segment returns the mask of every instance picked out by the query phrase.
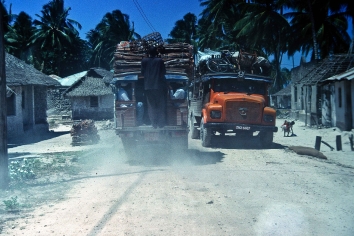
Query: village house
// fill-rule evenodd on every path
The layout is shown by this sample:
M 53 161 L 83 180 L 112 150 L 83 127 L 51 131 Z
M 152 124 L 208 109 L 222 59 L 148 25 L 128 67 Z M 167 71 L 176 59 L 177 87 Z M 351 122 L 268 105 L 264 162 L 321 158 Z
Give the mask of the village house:
M 273 106 L 278 109 L 290 109 L 291 107 L 291 85 L 287 85 L 286 87 L 276 93 L 272 95 L 271 95 L 273 103 L 272 106 Z
M 67 98 L 63 97 L 63 93 L 78 80 L 82 78 L 87 72 L 88 71 L 84 71 L 62 78 L 55 75 L 50 75 L 52 78 L 57 80 L 60 84 L 61 85 L 54 88 L 53 88 L 48 91 L 48 109 L 47 113 L 49 116 L 56 117 L 54 116 L 60 117 L 63 119 L 70 119 L 71 117 L 71 102 L 69 98 Z
M 340 81 L 334 82 L 334 78 L 339 75 L 348 71 L 354 67 L 354 55 L 350 54 L 334 54 L 320 61 L 314 61 L 307 63 L 301 62 L 299 67 L 292 69 L 291 104 L 292 114 L 292 118 L 301 120 L 307 125 L 337 127 L 343 130 L 351 130 L 354 126 L 351 116 L 353 111 L 352 106 L 353 102 L 353 80 L 344 76 Z
M 111 72 L 101 68 L 92 68 L 86 72 L 86 73 L 63 92 L 63 96 L 70 99 L 71 103 L 72 114 L 71 115 L 73 120 L 88 119 L 98 120 L 109 119 L 113 119 L 114 115 L 114 94 L 110 85 L 113 78 L 113 72 Z
M 322 89 L 323 91 L 321 101 L 322 99 L 322 124 L 329 126 L 334 126 L 338 127 L 342 130 L 350 130 L 354 128 L 354 64 L 352 68 L 342 73 L 333 76 L 326 79 L 322 82 Z
M 30 135 L 40 135 L 49 131 L 49 126 L 47 120 L 47 88 L 54 87 L 60 85 L 57 81 L 37 70 L 32 66 L 27 64 L 23 61 L 11 55 L 6 53 L 5 57 L 6 69 L 7 100 L 7 129 L 8 133 L 7 135 L 9 140 L 23 138 Z

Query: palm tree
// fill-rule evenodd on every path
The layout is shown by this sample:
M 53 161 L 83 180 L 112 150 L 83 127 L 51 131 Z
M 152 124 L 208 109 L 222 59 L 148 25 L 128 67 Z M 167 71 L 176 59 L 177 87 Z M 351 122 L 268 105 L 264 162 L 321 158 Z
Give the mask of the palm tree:
M 40 20 L 34 20 L 34 24 L 36 28 L 35 34 L 33 36 L 33 43 L 39 44 L 41 50 L 47 53 L 43 53 L 43 59 L 42 66 L 41 70 L 43 71 L 46 64 L 46 70 L 53 72 L 59 75 L 61 74 L 60 65 L 61 61 L 65 59 L 65 55 L 67 52 L 68 47 L 72 42 L 73 39 L 78 36 L 78 32 L 76 28 L 81 29 L 81 25 L 76 21 L 68 18 L 71 8 L 64 9 L 64 0 L 53 0 L 44 5 L 41 11 L 41 16 L 37 14 L 36 15 Z M 50 65 L 53 63 L 53 66 Z M 50 62 L 52 63 L 45 63 Z
M 9 29 L 9 26 L 13 16 L 11 12 L 11 4 L 9 11 L 6 9 L 5 4 L 5 0 L 0 0 L 0 10 L 2 14 L 3 19 L 2 20 L 2 24 L 4 34 L 6 34 Z
M 31 41 L 31 37 L 33 36 L 35 28 L 32 22 L 32 18 L 28 14 L 24 12 L 20 12 L 18 16 L 16 17 L 15 21 L 5 36 L 5 39 L 7 43 L 7 51 L 11 54 L 28 63 L 32 63 Z
M 166 40 L 170 43 L 179 42 L 184 42 L 189 44 L 193 44 L 196 39 L 196 28 L 197 18 L 194 14 L 190 13 L 187 13 L 183 18 L 182 20 L 178 20 L 175 24 L 169 35 L 171 38 Z
M 0 188 L 5 190 L 8 186 L 9 182 L 8 174 L 9 175 L 8 161 L 7 142 L 7 126 L 6 122 L 7 118 L 6 109 L 6 84 L 5 61 L 4 38 L 5 31 L 7 30 L 8 22 L 8 14 L 6 9 L 4 5 L 4 1 L 0 1 L 0 105 L 1 109 L 0 114 L 0 131 L 1 135 L 0 142 Z
M 224 46 L 237 45 L 237 43 L 235 40 L 236 33 L 233 28 L 233 26 L 242 16 L 242 8 L 239 4 L 244 2 L 244 0 L 200 0 L 201 2 L 200 6 L 205 7 L 201 14 L 201 18 L 198 23 L 199 47 L 202 49 L 207 48 L 211 48 L 216 49 Z
M 280 67 L 283 55 L 287 50 L 288 31 L 290 26 L 286 19 L 279 13 L 282 6 L 278 1 L 264 0 L 266 1 L 253 1 L 253 3 L 242 3 L 244 11 L 242 19 L 236 22 L 233 29 L 238 32 L 237 37 L 243 39 L 247 44 L 247 48 L 251 49 L 255 49 L 259 52 L 263 51 L 266 55 L 270 55 L 274 56 L 275 82 L 275 90 L 277 91 L 283 88 L 283 81 L 281 77 L 281 69 Z
M 135 38 L 140 38 L 139 34 L 135 33 L 134 28 L 134 23 L 131 27 L 128 14 L 123 14 L 120 10 L 115 10 L 111 13 L 106 13 L 101 21 L 94 30 L 90 30 L 86 37 L 90 45 L 92 45 L 93 53 L 91 61 L 93 65 L 109 69 L 111 68 L 111 64 L 116 45 L 121 41 L 127 41 L 131 40 Z
M 90 46 L 87 41 L 82 39 L 78 36 L 76 36 L 76 37 L 72 39 L 72 43 L 70 44 L 70 48 L 67 49 L 65 60 L 62 61 L 62 68 L 66 68 L 62 72 L 61 76 L 63 77 L 67 76 L 83 71 L 90 69 L 90 65 L 89 61 L 91 57 L 92 53 L 91 47 Z
M 351 23 L 352 27 L 351 32 L 352 30 L 352 37 L 349 51 L 352 53 L 354 41 L 354 2 L 352 1 L 343 0 L 340 0 L 336 1 L 331 1 L 330 4 L 330 8 L 334 13 L 339 14 L 345 17 L 349 20 L 350 17 L 352 21 Z
M 313 59 L 318 59 L 323 58 L 332 53 L 342 53 L 347 51 L 349 47 L 350 37 L 347 32 L 348 22 L 344 15 L 331 11 L 330 5 L 331 1 L 314 1 L 309 5 L 307 0 L 295 5 L 290 5 L 294 11 L 284 14 L 288 18 L 290 19 L 292 39 L 289 43 L 289 55 L 293 54 L 297 51 L 302 51 L 306 56 L 311 50 Z M 316 11 L 312 11 L 312 9 L 316 9 Z

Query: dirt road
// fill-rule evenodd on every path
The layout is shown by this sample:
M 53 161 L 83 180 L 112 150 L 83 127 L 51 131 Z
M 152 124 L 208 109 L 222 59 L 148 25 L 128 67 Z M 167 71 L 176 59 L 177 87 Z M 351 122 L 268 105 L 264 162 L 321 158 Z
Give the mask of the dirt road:
M 339 132 L 331 129 L 314 131 L 297 124 L 294 137 L 284 137 L 280 132 L 275 135 L 275 145 L 269 149 L 262 149 L 256 144 L 249 144 L 248 140 L 230 141 L 223 141 L 213 148 L 202 148 L 199 140 L 189 140 L 189 150 L 185 153 L 176 153 L 168 158 L 164 152 L 157 157 L 146 158 L 139 162 L 129 163 L 120 142 L 111 130 L 100 131 L 102 139 L 99 145 L 91 147 L 93 152 L 89 159 L 94 161 L 96 167 L 86 177 L 73 178 L 62 184 L 66 187 L 60 188 L 61 198 L 39 204 L 30 211 L 5 222 L 1 235 L 349 235 L 354 235 L 354 164 L 352 152 L 348 150 L 337 152 L 322 147 L 328 159 L 324 160 L 309 156 L 301 156 L 288 149 L 289 145 L 301 145 L 313 147 L 316 135 L 322 134 L 329 143 L 335 147 L 334 138 Z M 21 148 L 31 152 L 32 144 L 27 147 L 15 147 L 12 151 L 21 153 Z M 52 150 L 60 151 L 54 144 L 65 138 L 65 134 L 52 142 Z M 40 151 L 39 145 L 48 145 L 43 143 L 37 145 L 36 151 Z

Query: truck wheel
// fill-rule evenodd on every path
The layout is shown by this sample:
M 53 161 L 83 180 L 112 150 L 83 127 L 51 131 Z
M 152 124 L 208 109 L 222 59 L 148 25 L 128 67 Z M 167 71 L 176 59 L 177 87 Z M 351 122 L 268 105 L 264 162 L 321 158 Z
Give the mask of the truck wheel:
M 212 135 L 212 130 L 209 128 L 205 128 L 204 125 L 204 118 L 202 118 L 200 125 L 200 138 L 202 142 L 202 146 L 205 147 L 210 147 L 211 143 Z
M 273 140 L 273 132 L 262 131 L 259 133 L 260 137 L 260 141 L 263 148 L 268 148 L 272 146 Z
M 190 135 L 191 139 L 198 139 L 199 137 L 199 133 L 198 129 L 194 126 L 194 116 L 195 115 L 191 114 L 190 119 Z

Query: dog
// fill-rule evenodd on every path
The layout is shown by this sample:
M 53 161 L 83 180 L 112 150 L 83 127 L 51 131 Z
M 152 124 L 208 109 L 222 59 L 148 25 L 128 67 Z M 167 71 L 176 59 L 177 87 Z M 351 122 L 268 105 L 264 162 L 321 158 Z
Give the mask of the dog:
M 284 137 L 287 136 L 289 136 L 290 134 L 290 130 L 292 134 L 291 135 L 292 136 L 294 136 L 293 130 L 293 126 L 295 123 L 294 121 L 288 122 L 286 119 L 284 123 L 281 127 L 284 133 Z

